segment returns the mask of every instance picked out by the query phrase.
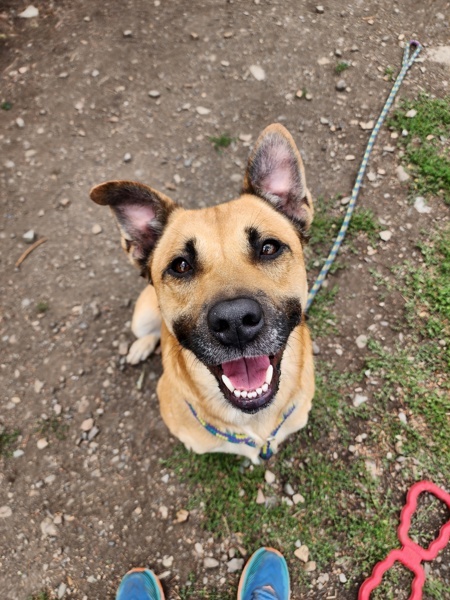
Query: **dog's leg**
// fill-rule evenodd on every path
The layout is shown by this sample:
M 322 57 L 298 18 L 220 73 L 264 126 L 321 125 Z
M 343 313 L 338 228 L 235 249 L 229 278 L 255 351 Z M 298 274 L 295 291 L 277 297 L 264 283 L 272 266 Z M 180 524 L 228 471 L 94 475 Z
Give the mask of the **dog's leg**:
M 161 317 L 155 291 L 152 285 L 148 285 L 141 293 L 136 303 L 132 319 L 131 329 L 135 336 L 138 338 L 131 346 L 126 359 L 129 364 L 136 364 L 146 359 L 154 350 L 160 339 L 161 321 Z

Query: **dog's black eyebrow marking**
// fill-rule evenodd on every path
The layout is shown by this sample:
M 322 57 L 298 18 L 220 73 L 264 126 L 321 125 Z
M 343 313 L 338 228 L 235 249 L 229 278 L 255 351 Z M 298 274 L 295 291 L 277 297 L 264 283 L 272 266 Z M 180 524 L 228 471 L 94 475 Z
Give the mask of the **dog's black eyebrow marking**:
M 254 227 L 249 227 L 245 230 L 247 235 L 250 246 L 254 252 L 256 252 L 259 254 L 260 245 L 261 241 L 261 235 L 259 231 Z
M 190 239 L 186 240 L 182 251 L 182 255 L 186 258 L 191 266 L 195 269 L 198 267 L 198 253 L 196 247 L 196 241 L 195 237 Z

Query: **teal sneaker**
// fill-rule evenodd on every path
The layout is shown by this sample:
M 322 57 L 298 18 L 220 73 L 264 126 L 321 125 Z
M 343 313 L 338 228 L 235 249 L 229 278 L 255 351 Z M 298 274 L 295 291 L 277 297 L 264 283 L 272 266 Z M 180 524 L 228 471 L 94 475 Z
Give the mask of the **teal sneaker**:
M 144 568 L 136 568 L 128 572 L 122 579 L 116 595 L 116 600 L 165 600 L 165 595 L 159 580 L 152 571 Z
M 289 574 L 287 564 L 284 558 L 280 552 L 272 548 L 263 548 L 256 551 L 251 557 L 247 563 L 241 575 L 237 596 L 237 600 L 289 600 L 290 596 L 290 585 Z

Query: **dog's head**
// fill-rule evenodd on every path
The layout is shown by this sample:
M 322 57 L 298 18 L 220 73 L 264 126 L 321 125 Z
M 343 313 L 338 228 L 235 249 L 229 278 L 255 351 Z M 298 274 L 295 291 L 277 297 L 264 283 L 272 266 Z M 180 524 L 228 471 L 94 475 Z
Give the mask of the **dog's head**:
M 271 125 L 260 135 L 250 156 L 244 179 L 242 195 L 237 199 L 202 210 L 184 210 L 164 195 L 142 184 L 128 181 L 111 181 L 92 188 L 91 197 L 94 202 L 111 207 L 119 225 L 123 247 L 142 274 L 149 277 L 156 290 L 163 319 L 170 333 L 216 376 L 222 395 L 235 407 L 250 414 L 268 405 L 277 393 L 279 382 L 279 366 L 290 335 L 301 322 L 307 298 L 307 285 L 303 251 L 313 214 L 312 198 L 307 188 L 301 157 L 290 134 L 280 125 Z

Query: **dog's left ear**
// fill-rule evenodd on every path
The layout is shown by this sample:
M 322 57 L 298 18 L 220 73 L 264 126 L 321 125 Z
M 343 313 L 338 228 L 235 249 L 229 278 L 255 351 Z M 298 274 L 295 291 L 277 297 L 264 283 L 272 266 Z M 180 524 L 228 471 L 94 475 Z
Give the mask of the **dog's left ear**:
M 290 133 L 281 124 L 272 124 L 265 129 L 257 140 L 249 159 L 243 185 L 243 192 L 256 195 L 271 203 L 276 209 L 284 214 L 302 231 L 307 231 L 312 221 L 313 215 L 313 206 L 311 194 L 307 188 L 303 164 L 300 154 Z

